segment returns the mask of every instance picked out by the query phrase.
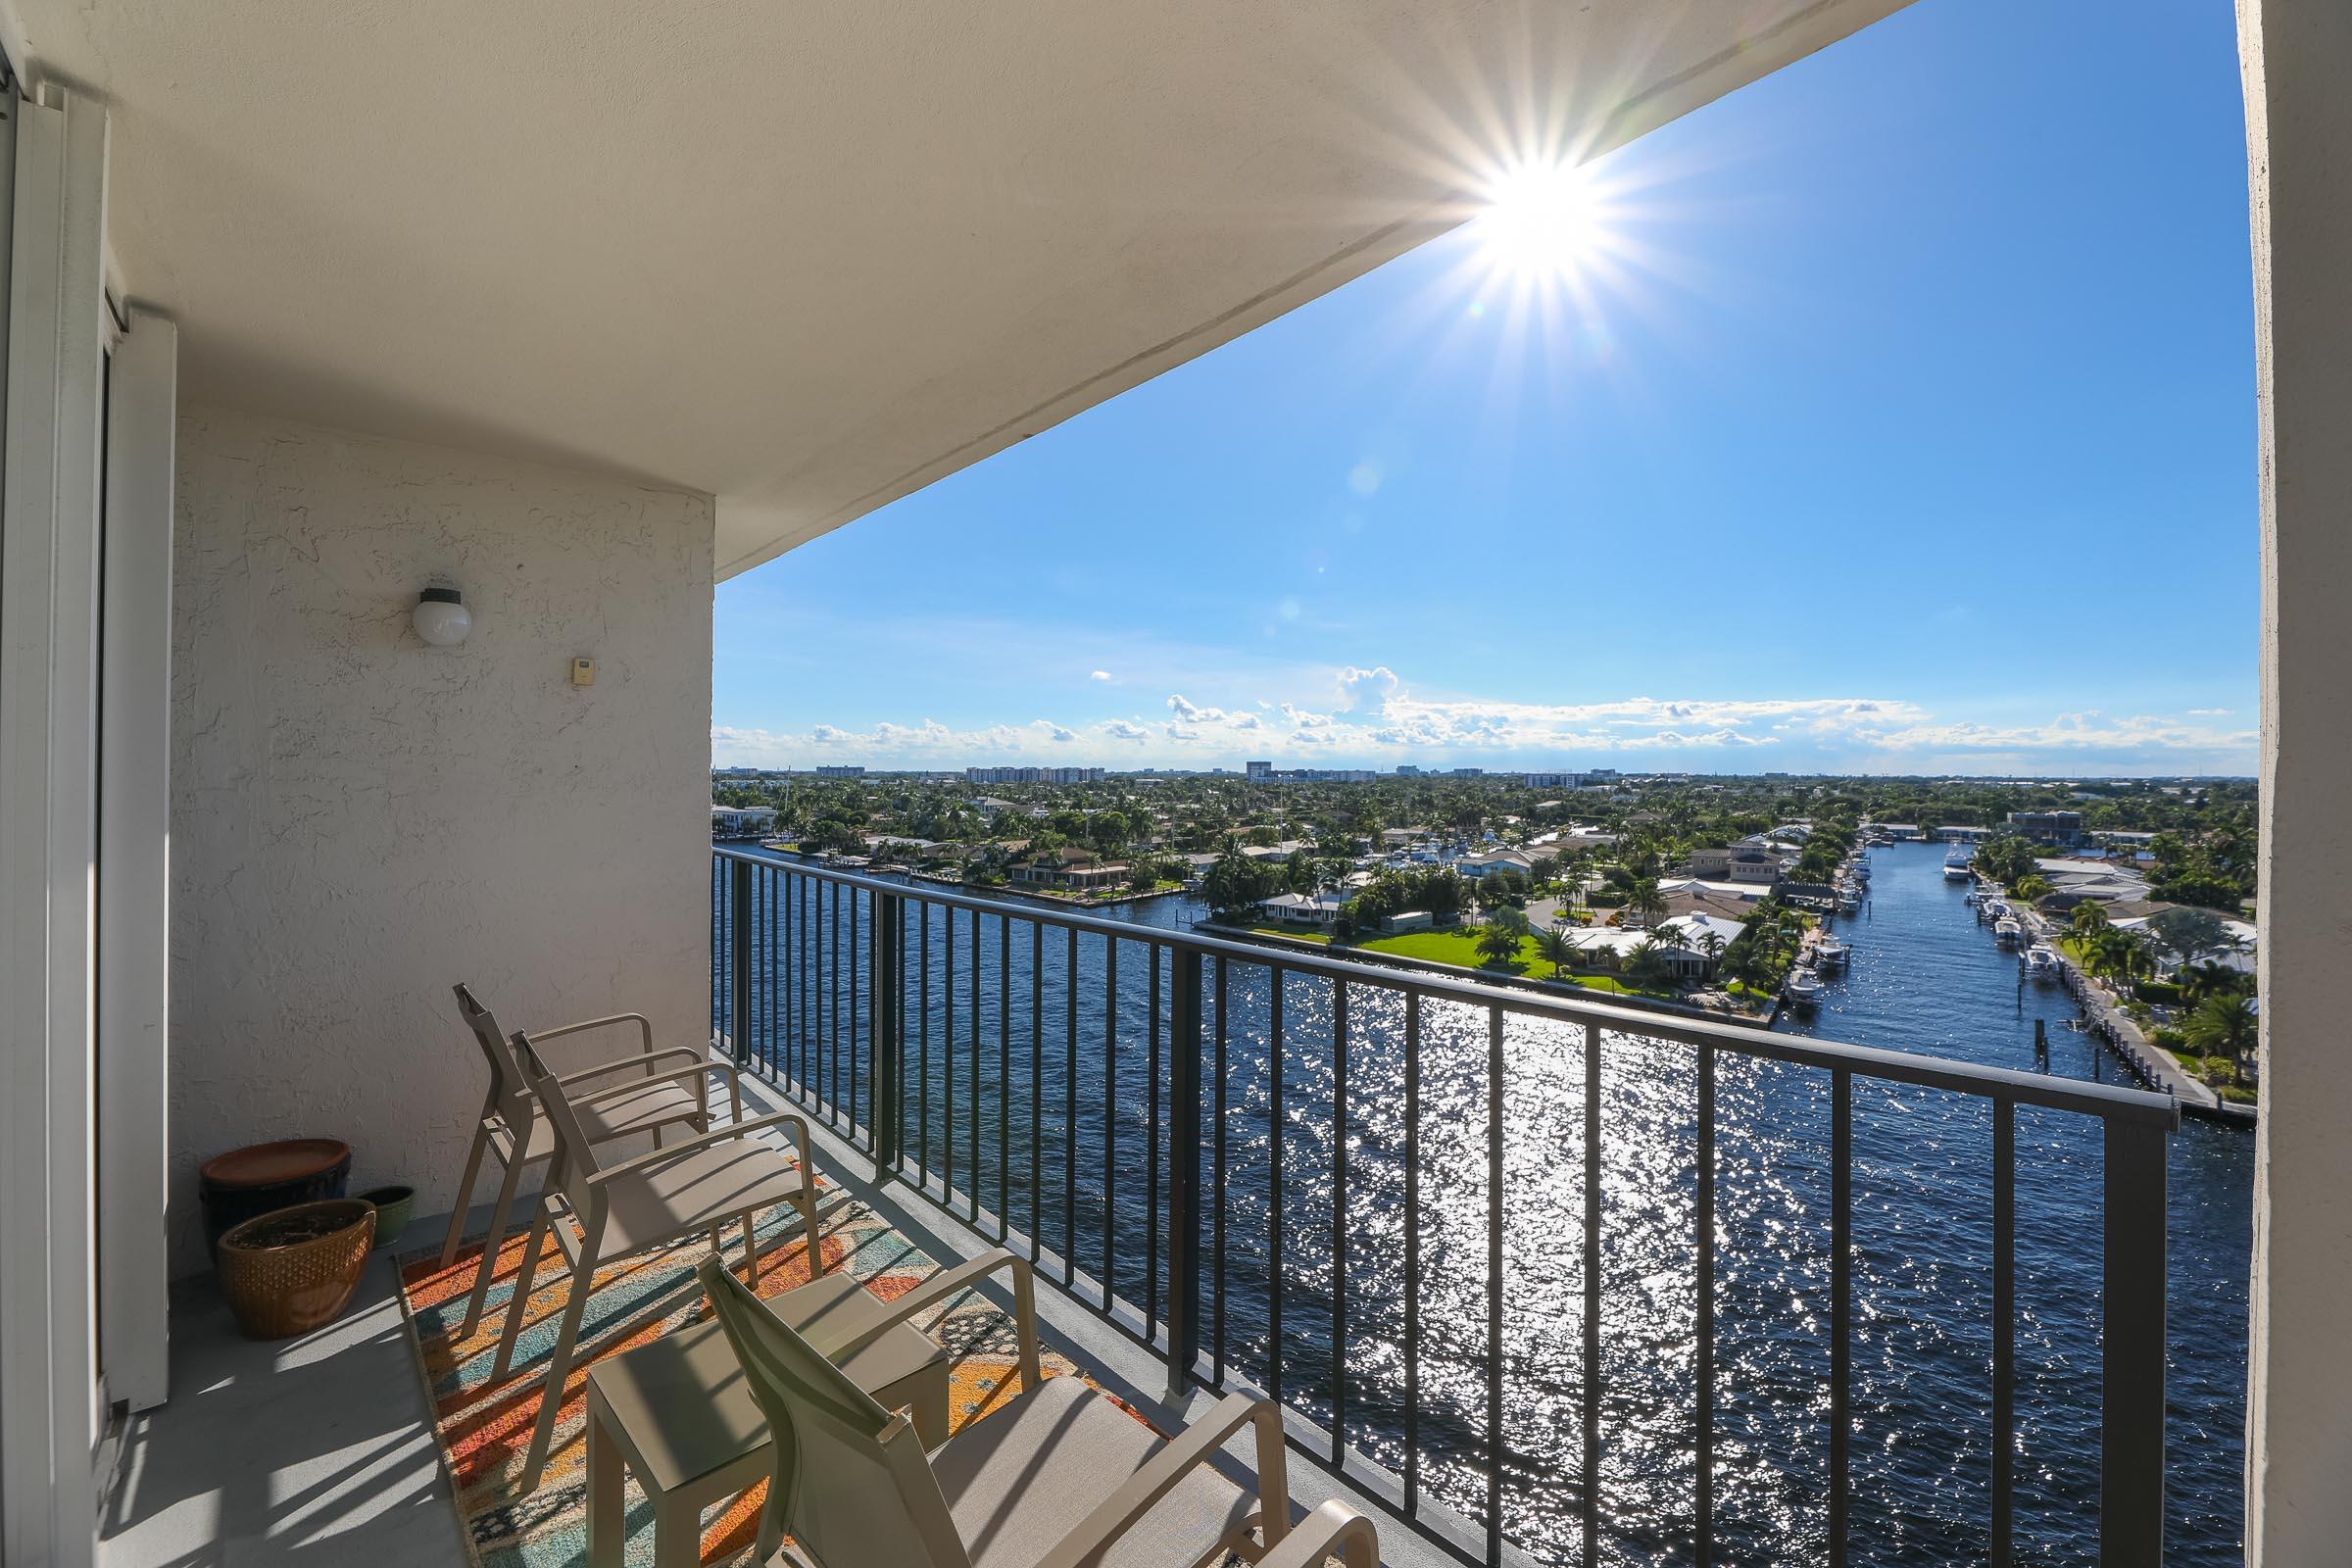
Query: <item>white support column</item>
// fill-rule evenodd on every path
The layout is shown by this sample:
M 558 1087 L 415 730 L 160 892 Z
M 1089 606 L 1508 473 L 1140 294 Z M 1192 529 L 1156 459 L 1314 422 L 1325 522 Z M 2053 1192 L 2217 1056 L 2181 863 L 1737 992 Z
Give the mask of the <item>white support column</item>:
M 135 308 L 109 369 L 102 661 L 96 1038 L 98 1140 L 99 1335 L 107 1391 L 136 1411 L 168 1397 L 168 1253 L 167 1231 L 170 744 L 172 518 L 175 419 L 176 328 L 169 318 Z
M 2352 1554 L 2352 1039 L 2341 985 L 2352 941 L 2352 623 L 2343 602 L 2352 578 L 2352 7 L 2343 0 L 2239 0 L 2239 35 L 2248 125 L 2260 422 L 2259 463 L 2264 585 L 2261 923 L 2262 1117 L 2257 1140 L 2247 1452 L 2247 1562 L 2255 1568 L 2337 1568 Z
M 105 112 L 94 102 L 73 97 L 61 108 L 23 103 L 16 118 L 4 482 L 0 491 L 0 1027 L 6 1031 L 0 1082 L 0 1556 L 13 1568 L 81 1568 L 95 1556 L 93 1456 L 99 1430 L 93 1299 L 93 973 L 104 299 Z

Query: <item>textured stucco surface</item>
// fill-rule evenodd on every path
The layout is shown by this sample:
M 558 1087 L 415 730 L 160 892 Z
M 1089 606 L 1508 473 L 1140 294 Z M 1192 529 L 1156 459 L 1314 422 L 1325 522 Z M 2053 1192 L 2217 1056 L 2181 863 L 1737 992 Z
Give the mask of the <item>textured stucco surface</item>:
M 2241 0 L 2237 16 L 2248 128 L 2264 581 L 2260 905 L 2263 1111 L 2257 1137 L 2247 1458 L 2247 1561 L 2251 1568 L 2342 1568 L 2352 1551 L 2352 1354 L 2343 1344 L 2352 1276 L 2352 1076 L 2345 1046 L 2343 979 L 2352 943 L 2352 812 L 2346 811 L 2352 730 L 2345 722 L 2345 675 L 2352 666 L 2352 623 L 2342 602 L 2352 564 L 2352 103 L 2341 78 L 2352 54 L 2352 10 L 2340 0 Z
M 449 986 L 470 980 L 512 1029 L 632 1009 L 650 1014 L 665 1045 L 708 1038 L 708 800 L 712 519 L 710 499 L 452 449 L 380 440 L 202 407 L 180 419 L 173 632 L 171 1171 L 173 1273 L 204 1266 L 194 1172 L 214 1152 L 269 1138 L 326 1134 L 355 1146 L 354 1189 L 399 1180 L 417 1186 L 422 1214 L 449 1207 L 485 1080 L 477 1050 L 456 1020 Z M 454 650 L 424 646 L 408 622 L 418 587 L 436 579 L 460 586 L 475 618 L 471 638 Z M 585 1037 L 563 1059 L 577 1062 L 634 1041 Z M 599 661 L 593 688 L 568 684 L 573 655 Z

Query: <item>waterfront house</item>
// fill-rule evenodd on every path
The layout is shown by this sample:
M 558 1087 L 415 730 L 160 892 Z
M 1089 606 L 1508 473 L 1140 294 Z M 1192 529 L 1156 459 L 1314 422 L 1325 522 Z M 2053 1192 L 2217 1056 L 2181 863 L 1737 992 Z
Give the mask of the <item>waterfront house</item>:
M 1133 871 L 1127 863 L 1106 861 L 1097 852 L 1077 846 L 1066 846 L 1046 856 L 1023 860 L 1006 867 L 1006 877 L 1013 886 L 1043 891 L 1087 892 L 1114 888 L 1128 880 Z
M 1328 893 L 1285 893 L 1268 898 L 1258 906 L 1261 916 L 1272 925 L 1327 928 L 1336 920 L 1346 901 L 1342 895 Z
M 711 829 L 713 838 L 739 838 L 756 837 L 767 831 L 775 820 L 776 810 L 767 807 L 734 808 L 713 804 L 710 808 Z
M 713 590 L 727 581 L 1209 352 L 1459 224 L 1488 198 L 1446 152 L 1509 142 L 1508 104 L 1532 100 L 1562 146 L 1600 155 L 1899 11 L 1898 0 L 1745 0 L 1737 6 L 203 6 L 12 0 L 0 7 L 0 1550 L 11 1568 L 580 1560 L 584 1463 L 529 1498 L 503 1490 L 514 1415 L 541 1407 L 527 1375 L 452 1437 L 421 1379 L 393 1267 L 369 1261 L 343 1319 L 295 1342 L 241 1340 L 211 1283 L 199 1172 L 220 1152 L 285 1138 L 352 1146 L 352 1187 L 413 1188 L 437 1239 L 483 1120 L 485 1060 L 452 1009 L 452 984 L 492 988 L 511 1027 L 641 1015 L 648 1035 L 740 1071 L 748 1106 L 815 1123 L 803 1150 L 845 1196 L 919 1230 L 941 1259 L 1035 1250 L 1039 1304 L 1066 1356 L 1166 1431 L 1200 1422 L 1222 1394 L 1279 1392 L 1296 1502 L 1344 1494 L 1379 1511 L 1390 1561 L 1591 1560 L 1555 1505 L 1573 1494 L 1594 1533 L 1634 1519 L 1647 1550 L 1708 1539 L 1713 1492 L 1690 1482 L 1753 1467 L 1754 1430 L 1821 1458 L 1820 1510 L 1789 1531 L 1783 1557 L 1837 1561 L 1849 1512 L 1884 1504 L 1844 1469 L 1848 1442 L 1905 1454 L 1967 1422 L 1970 1550 L 2003 1558 L 2009 1446 L 1980 1406 L 1881 1399 L 1830 1347 L 1842 1291 L 1806 1288 L 1802 1312 L 1718 1288 L 1687 1250 L 1655 1290 L 1691 1304 L 1667 1358 L 1701 1369 L 1702 1332 L 1806 1341 L 1803 1371 L 1740 1391 L 1740 1458 L 1697 1422 L 1629 1435 L 1589 1317 L 1588 1351 L 1555 1332 L 1566 1250 L 1485 1252 L 1481 1211 L 1580 1190 L 1559 1141 L 1492 1151 L 1507 1181 L 1449 1210 L 1425 1274 L 1377 1270 L 1325 1299 L 1345 1329 L 1349 1379 L 1306 1292 L 1282 1334 L 1207 1311 L 1208 1292 L 1258 1264 L 1200 1222 L 1219 962 L 1244 965 L 1187 933 L 1139 929 L 1125 944 L 1126 1063 L 1174 1067 L 1157 1117 L 1111 1114 L 1159 1219 L 1132 1254 L 1027 1232 L 1020 1182 L 979 1193 L 907 1158 L 880 1097 L 953 1059 L 900 1053 L 900 937 L 1032 938 L 1072 914 L 711 850 L 710 805 Z M 2352 1535 L 2352 1062 L 2340 1046 L 2346 931 L 2352 931 L 2352 30 L 2342 0 L 2237 0 L 2254 225 L 2252 407 L 2241 404 L 2262 517 L 2261 1137 L 2252 1263 L 2244 1547 L 2251 1568 L 2338 1564 Z M 2160 1561 L 2164 1450 L 2166 1108 L 2040 1074 L 1988 1087 L 1934 1058 L 1898 1058 L 1919 1094 L 2074 1096 L 2105 1131 L 2103 1162 L 2083 1169 L 2096 1465 L 2063 1476 L 2070 1552 L 2132 1568 Z M 1287 954 L 1299 1005 L 1285 1018 L 1293 1059 L 1341 1062 L 1400 989 L 1481 1051 L 1532 1012 L 1553 1035 L 1625 1032 L 1604 1001 L 1423 983 L 1394 967 Z M 779 1007 L 768 921 L 844 948 L 843 1071 L 811 1078 L 810 992 Z M 1694 1195 L 1695 1067 L 1740 1055 L 1740 1034 L 1643 1018 L 1693 1088 L 1652 1119 L 1670 1186 Z M 1398 1141 L 1367 1194 L 1302 1170 L 1290 1188 L 1351 1248 L 1382 1244 L 1410 1190 Z M 1505 1078 L 1471 1056 L 1446 1105 L 1472 1148 L 1423 1149 L 1429 1187 L 1482 1171 Z M 1801 1069 L 1822 1081 L 1825 1115 L 1786 1131 L 1788 1165 L 1845 1195 L 1832 1076 L 1877 1099 L 1873 1058 Z M 1594 1437 L 1588 1475 L 1530 1453 L 1573 1412 L 1538 1402 L 1528 1361 L 1576 1362 Z M 1102 980 L 1109 938 L 1090 925 L 1078 986 L 1035 977 L 987 999 L 990 1049 Z M 1994 1279 L 1955 1279 L 1912 1307 L 1947 1338 L 1985 1334 Z M 1841 1281 L 1850 1240 L 1827 1223 L 1786 1245 Z M 837 673 L 820 627 L 794 632 L 798 682 Z M 1288 1153 L 1347 1149 L 1299 1101 Z M 1672 1485 L 1619 1492 L 1646 1451 L 1680 1456 Z M 1594 1160 L 1623 1159 L 1615 1100 L 1569 1101 L 1607 1121 Z M 1590 1198 L 1590 1234 L 1613 1247 L 1623 1216 Z M 660 1333 L 599 1293 L 603 1327 Z M 2089 131 L 2054 111 L 2050 158 Z

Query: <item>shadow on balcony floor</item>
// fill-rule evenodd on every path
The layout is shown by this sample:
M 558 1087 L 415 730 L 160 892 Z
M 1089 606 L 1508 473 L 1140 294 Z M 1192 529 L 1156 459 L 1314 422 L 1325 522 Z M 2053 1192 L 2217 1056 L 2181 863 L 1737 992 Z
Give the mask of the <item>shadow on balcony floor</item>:
M 359 1291 L 343 1317 L 313 1335 L 267 1345 L 242 1339 L 209 1276 L 174 1286 L 172 1315 L 172 1397 L 166 1406 L 129 1418 L 112 1495 L 102 1515 L 100 1560 L 104 1568 L 215 1568 L 273 1563 L 367 1564 L 368 1568 L 449 1567 L 468 1560 L 427 1419 L 426 1405 L 388 1255 L 372 1256 Z

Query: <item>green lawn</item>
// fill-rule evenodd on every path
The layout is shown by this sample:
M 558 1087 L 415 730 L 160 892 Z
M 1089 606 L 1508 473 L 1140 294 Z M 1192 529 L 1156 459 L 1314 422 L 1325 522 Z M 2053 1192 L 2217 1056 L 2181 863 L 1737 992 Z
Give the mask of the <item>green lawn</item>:
M 1251 933 L 1327 946 L 1331 940 L 1329 935 L 1311 930 L 1262 925 L 1255 925 L 1247 927 Z
M 1489 965 L 1478 953 L 1476 936 L 1468 932 L 1432 930 L 1379 938 L 1357 944 L 1364 950 L 1470 969 L 1489 969 L 1529 978 L 1561 982 L 1607 994 L 1667 996 L 1671 993 L 1645 993 L 1607 975 L 1555 974 L 1552 963 L 1543 958 L 1535 938 L 1523 938 L 1519 957 L 1505 966 Z

